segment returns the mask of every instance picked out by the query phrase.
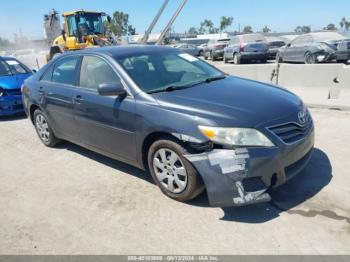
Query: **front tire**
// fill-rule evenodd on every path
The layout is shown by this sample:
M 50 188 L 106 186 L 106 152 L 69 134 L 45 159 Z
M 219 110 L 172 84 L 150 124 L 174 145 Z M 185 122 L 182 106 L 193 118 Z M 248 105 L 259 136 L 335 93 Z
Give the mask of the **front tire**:
M 309 52 L 308 51 L 305 55 L 304 62 L 306 64 L 316 64 L 317 62 L 317 60 L 316 55 Z
M 239 54 L 237 53 L 235 53 L 233 57 L 233 61 L 235 65 L 237 65 L 241 64 L 241 58 Z
M 40 109 L 38 109 L 34 111 L 33 118 L 36 131 L 39 137 L 39 138 L 44 145 L 48 147 L 53 147 L 58 143 L 61 141 L 55 136 L 53 131 L 49 124 L 45 115 Z
M 199 195 L 204 190 L 204 186 L 200 176 L 192 165 L 183 155 L 188 154 L 186 149 L 174 140 L 162 139 L 153 143 L 150 148 L 148 154 L 148 167 L 154 181 L 165 195 L 175 200 L 183 202 L 189 201 Z

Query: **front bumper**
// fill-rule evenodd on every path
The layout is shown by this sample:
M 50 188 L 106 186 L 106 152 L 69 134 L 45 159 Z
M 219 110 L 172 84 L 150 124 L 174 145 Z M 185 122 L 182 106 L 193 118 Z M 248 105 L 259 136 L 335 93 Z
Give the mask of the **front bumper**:
M 11 96 L 6 96 L 0 97 L 0 116 L 7 116 L 12 115 L 19 114 L 24 112 L 21 95 L 9 95 Z
M 233 150 L 223 150 L 219 149 L 213 151 L 195 155 L 186 155 L 186 157 L 195 167 L 202 177 L 205 184 L 210 205 L 216 207 L 225 207 L 240 206 L 270 201 L 270 196 L 266 192 L 269 188 L 280 186 L 300 172 L 307 164 L 311 157 L 314 145 L 314 129 L 312 128 L 308 135 L 301 140 L 291 145 L 287 145 L 271 148 L 241 148 Z

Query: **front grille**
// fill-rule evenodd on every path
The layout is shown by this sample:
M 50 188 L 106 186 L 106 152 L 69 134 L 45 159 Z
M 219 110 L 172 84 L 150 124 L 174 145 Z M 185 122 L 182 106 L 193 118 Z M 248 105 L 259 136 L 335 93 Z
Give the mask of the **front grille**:
M 5 91 L 5 95 L 12 96 L 17 95 L 21 95 L 21 89 L 6 89 Z
M 284 143 L 290 144 L 298 141 L 302 139 L 308 135 L 312 129 L 313 125 L 311 117 L 309 117 L 304 125 L 301 125 L 297 123 L 288 123 L 268 128 L 268 129 L 281 139 Z

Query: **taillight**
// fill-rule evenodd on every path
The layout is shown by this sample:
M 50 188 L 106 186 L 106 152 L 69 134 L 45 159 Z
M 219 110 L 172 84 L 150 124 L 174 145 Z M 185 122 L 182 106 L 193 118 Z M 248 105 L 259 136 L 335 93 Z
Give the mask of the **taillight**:
M 225 45 L 217 45 L 219 46 L 215 46 L 214 49 L 223 49 L 227 46 Z

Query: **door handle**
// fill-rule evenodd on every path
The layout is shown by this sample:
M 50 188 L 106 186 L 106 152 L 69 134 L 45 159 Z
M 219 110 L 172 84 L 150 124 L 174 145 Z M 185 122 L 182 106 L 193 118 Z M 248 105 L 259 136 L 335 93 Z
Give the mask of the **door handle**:
M 45 92 L 44 93 L 44 88 L 42 87 L 40 87 L 38 91 L 39 94 L 44 94 Z
M 79 104 L 83 101 L 85 100 L 81 97 L 83 96 L 78 95 L 74 97 L 74 102 L 78 104 Z

